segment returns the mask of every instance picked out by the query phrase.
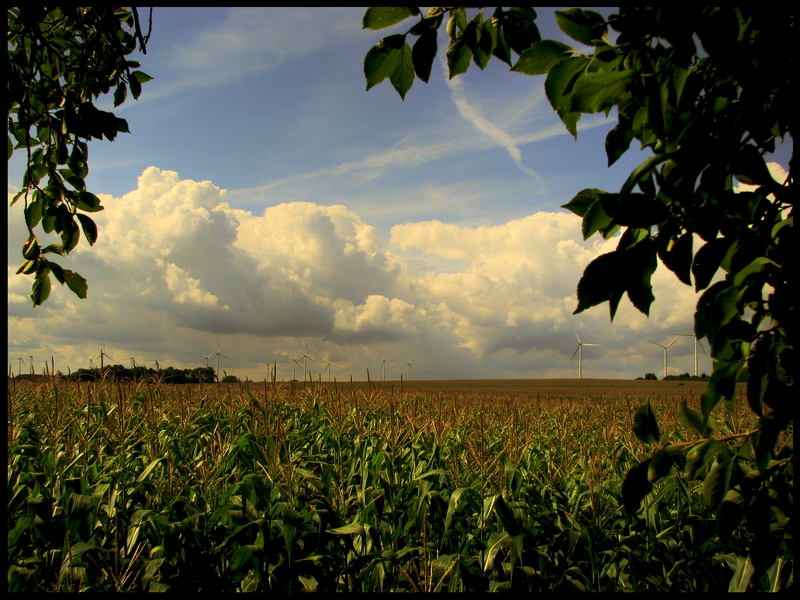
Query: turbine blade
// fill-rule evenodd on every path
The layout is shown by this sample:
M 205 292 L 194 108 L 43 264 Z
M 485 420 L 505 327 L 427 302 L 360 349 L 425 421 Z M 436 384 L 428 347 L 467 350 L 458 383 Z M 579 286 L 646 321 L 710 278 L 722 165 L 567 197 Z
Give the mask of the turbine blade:
M 578 352 L 580 348 L 580 343 L 578 347 L 577 347 L 570 360 L 573 360 L 575 356 Z

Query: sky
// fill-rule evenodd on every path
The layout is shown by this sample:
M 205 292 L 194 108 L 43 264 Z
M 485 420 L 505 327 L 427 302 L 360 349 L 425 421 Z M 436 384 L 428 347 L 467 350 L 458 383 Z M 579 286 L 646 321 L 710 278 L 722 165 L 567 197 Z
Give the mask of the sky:
M 652 278 L 656 299 L 648 319 L 624 298 L 612 324 L 606 303 L 575 316 L 577 282 L 589 261 L 615 248 L 617 239 L 581 238 L 581 219 L 561 207 L 585 187 L 616 191 L 649 152 L 634 148 L 608 169 L 603 139 L 616 122 L 614 115 L 582 115 L 577 142 L 566 130 L 544 96 L 544 78 L 513 73 L 498 59 L 449 81 L 444 73 L 444 31 L 430 83 L 417 80 L 403 102 L 387 80 L 367 92 L 362 63 L 369 48 L 387 34 L 406 31 L 411 22 L 380 31 L 361 30 L 362 8 L 161 8 L 154 9 L 152 36 L 140 69 L 152 76 L 139 98 L 114 109 L 106 97 L 97 106 L 127 120 L 132 134 L 90 143 L 88 189 L 102 198 L 106 210 L 95 215 L 100 237 L 92 248 L 84 241 L 59 263 L 89 280 L 88 298 L 82 300 L 56 282 L 44 306 L 31 307 L 29 277 L 16 274 L 26 233 L 20 204 L 8 208 L 8 363 L 13 372 L 29 372 L 31 355 L 37 372 L 51 359 L 58 370 L 88 368 L 105 347 L 106 363 L 195 368 L 219 350 L 221 370 L 242 378 L 263 379 L 267 363 L 277 362 L 278 379 L 303 378 L 302 357 L 306 352 L 316 361 L 307 363 L 313 379 L 373 380 L 414 379 L 567 378 L 578 377 L 577 338 L 600 347 L 583 347 L 584 378 L 634 378 L 650 372 L 663 376 L 664 351 L 651 342 L 668 345 L 678 333 L 691 333 L 697 295 L 662 265 Z M 669 374 L 694 373 L 694 340 L 683 337 L 669 348 Z M 579 45 L 557 30 L 552 9 L 541 9 L 537 21 L 543 37 Z M 8 162 L 8 196 L 19 190 L 24 161 L 19 151 Z M 774 155 L 773 173 L 779 175 L 788 165 L 792 141 L 787 140 Z M 711 372 L 711 359 L 700 353 L 700 372 Z

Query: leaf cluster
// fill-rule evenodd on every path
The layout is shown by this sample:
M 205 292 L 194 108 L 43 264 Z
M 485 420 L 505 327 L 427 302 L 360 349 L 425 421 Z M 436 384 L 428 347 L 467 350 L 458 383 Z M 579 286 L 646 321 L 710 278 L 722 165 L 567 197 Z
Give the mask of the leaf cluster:
M 77 246 L 82 233 L 91 246 L 97 241 L 97 226 L 88 214 L 103 210 L 99 198 L 86 189 L 85 180 L 88 174 L 88 142 L 93 139 L 114 140 L 119 132 L 130 133 L 126 120 L 95 107 L 94 102 L 99 96 L 113 92 L 115 108 L 124 102 L 129 90 L 135 99 L 141 95 L 141 84 L 153 78 L 138 69 L 140 63 L 125 58 L 138 47 L 146 53 L 146 40 L 142 35 L 136 8 L 104 7 L 75 7 L 47 8 L 35 6 L 9 8 L 8 13 L 8 88 L 7 99 L 8 159 L 17 151 L 25 151 L 27 163 L 20 192 L 13 197 L 12 205 L 22 198 L 29 236 L 23 246 L 24 263 L 17 272 L 34 276 L 31 298 L 34 306 L 42 304 L 51 292 L 50 274 L 81 298 L 85 298 L 88 290 L 87 281 L 78 274 L 63 268 L 46 255 L 66 255 Z M 54 233 L 60 236 L 61 243 L 42 246 L 34 230 L 40 226 L 46 234 Z
M 714 366 L 699 412 L 689 420 L 698 432 L 713 429 L 711 412 L 722 399 L 730 409 L 737 380 L 746 379 L 749 408 L 761 419 L 761 427 L 734 451 L 717 439 L 693 445 L 693 478 L 713 459 L 716 466 L 705 493 L 725 534 L 740 523 L 742 513 L 759 506 L 753 520 L 760 528 L 749 557 L 757 575 L 765 573 L 767 559 L 777 556 L 776 536 L 763 534 L 764 522 L 781 531 L 776 502 L 786 508 L 786 488 L 777 483 L 791 477 L 791 445 L 775 448 L 780 433 L 792 429 L 791 402 L 796 374 L 793 255 L 789 248 L 793 234 L 794 183 L 791 171 L 784 181 L 775 181 L 766 164 L 779 138 L 794 137 L 793 70 L 794 9 L 761 10 L 757 8 L 682 6 L 624 7 L 607 19 L 592 11 L 576 8 L 555 12 L 558 26 L 585 49 L 579 50 L 556 40 L 540 40 L 532 9 L 496 9 L 491 19 L 483 21 L 484 8 L 468 23 L 465 8 L 433 8 L 414 28 L 436 29 L 448 13 L 450 78 L 467 70 L 471 58 L 481 69 L 493 54 L 508 63 L 513 71 L 533 76 L 545 75 L 545 93 L 569 132 L 576 136 L 580 114 L 616 111 L 617 124 L 608 134 L 604 146 L 610 167 L 636 142 L 653 154 L 636 167 L 617 193 L 591 188 L 580 191 L 564 207 L 581 217 L 584 239 L 598 233 L 608 240 L 619 234 L 617 248 L 589 263 L 578 284 L 576 314 L 608 301 L 612 321 L 624 294 L 646 316 L 654 299 L 651 279 L 661 263 L 683 282 L 701 293 L 694 315 L 696 336 L 709 339 Z M 650 486 L 684 453 L 667 445 L 627 474 L 628 507 L 633 511 Z M 645 407 L 637 416 L 636 433 L 645 443 L 659 442 L 659 434 L 653 413 Z M 395 23 L 419 11 L 381 20 L 382 8 L 367 13 L 375 29 Z M 523 39 L 513 37 L 509 19 L 525 19 Z M 757 472 L 758 486 L 737 483 Z M 395 86 L 403 97 L 411 81 Z M 736 194 L 735 182 L 753 187 Z M 507 47 L 520 55 L 513 65 Z M 365 62 L 368 81 L 374 73 Z

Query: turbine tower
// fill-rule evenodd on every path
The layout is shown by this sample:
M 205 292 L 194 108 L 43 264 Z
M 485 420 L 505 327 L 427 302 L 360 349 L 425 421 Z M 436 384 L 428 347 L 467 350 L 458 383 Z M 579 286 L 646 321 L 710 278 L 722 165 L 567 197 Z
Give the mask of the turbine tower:
M 220 380 L 219 376 L 220 368 L 220 358 L 225 358 L 229 360 L 229 358 L 221 353 L 219 342 L 217 342 L 218 349 L 216 353 L 211 356 L 212 360 L 215 358 L 217 359 L 217 368 L 216 375 L 218 384 Z
M 266 379 L 264 380 L 269 380 L 270 378 L 269 376 L 270 366 L 272 363 L 267 361 L 263 359 L 259 359 L 267 366 L 265 367 Z
M 113 361 L 114 360 L 111 356 L 106 354 L 105 349 L 105 343 L 103 343 L 103 346 L 99 357 L 101 361 L 101 377 L 104 373 L 104 361 L 105 357 L 107 357 Z
M 413 364 L 412 366 L 411 358 L 409 358 L 408 363 L 403 367 L 408 369 L 408 379 L 410 382 L 411 378 L 411 371 Z
M 394 359 L 385 359 L 385 358 L 380 350 L 379 351 L 382 357 L 382 371 L 383 369 L 382 381 L 385 381 L 385 366 L 386 362 L 394 362 Z
M 602 346 L 598 344 L 582 343 L 580 339 L 575 330 L 574 333 L 578 341 L 578 345 L 570 360 L 573 360 L 577 353 L 579 357 L 579 379 L 582 379 L 582 346 Z
M 295 356 L 292 360 L 293 368 L 293 372 L 292 381 L 296 380 L 296 367 L 299 366 L 299 362 L 297 361 L 297 357 Z
M 674 335 L 682 337 L 693 337 L 695 340 L 695 353 L 694 351 L 695 359 L 694 363 L 695 365 L 695 371 L 694 375 L 699 377 L 698 366 L 698 351 L 697 353 L 698 345 L 705 355 L 706 353 L 696 334 L 690 333 L 679 333 Z
M 651 340 L 647 340 L 651 343 L 660 347 L 664 349 L 664 378 L 668 377 L 667 376 L 668 370 L 668 348 L 679 340 L 678 337 L 669 344 L 665 346 L 657 343 Z
M 315 363 L 317 362 L 307 353 L 307 343 L 305 343 L 305 352 L 301 359 L 304 361 L 303 367 L 304 369 L 304 385 L 306 381 L 306 374 L 308 373 L 307 368 L 307 360 L 310 360 Z
M 329 362 L 328 362 L 325 368 L 328 370 L 328 380 L 330 383 L 331 379 L 331 367 L 338 367 L 340 366 Z

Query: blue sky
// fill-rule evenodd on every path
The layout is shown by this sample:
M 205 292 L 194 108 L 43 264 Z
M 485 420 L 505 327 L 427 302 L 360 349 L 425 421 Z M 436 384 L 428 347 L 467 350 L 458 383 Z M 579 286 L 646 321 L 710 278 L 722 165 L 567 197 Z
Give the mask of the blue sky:
M 609 169 L 602 144 L 615 116 L 583 115 L 577 142 L 567 132 L 543 95 L 543 79 L 512 73 L 498 60 L 448 82 L 439 52 L 429 85 L 417 80 L 403 102 L 387 80 L 367 93 L 362 69 L 365 52 L 381 38 L 407 26 L 377 32 L 360 29 L 364 9 L 155 8 L 153 33 L 141 69 L 156 78 L 114 112 L 128 120 L 132 135 L 91 143 L 88 188 L 103 197 L 106 210 L 98 214 L 100 238 L 93 249 L 84 243 L 61 263 L 89 279 L 89 297 L 82 301 L 58 285 L 44 306 L 30 307 L 30 278 L 14 275 L 25 233 L 19 206 L 9 208 L 8 361 L 16 373 L 20 356 L 39 365 L 53 356 L 57 369 L 87 367 L 104 343 L 114 362 L 200 366 L 220 343 L 226 372 L 253 379 L 263 377 L 265 361 L 277 361 L 279 379 L 291 378 L 294 356 L 302 356 L 306 343 L 315 380 L 328 363 L 337 379 L 381 377 L 382 356 L 387 358 L 386 378 L 395 380 L 411 359 L 411 379 L 577 377 L 576 332 L 601 347 L 584 349 L 584 377 L 630 378 L 663 370 L 663 351 L 647 341 L 669 344 L 675 333 L 691 332 L 696 295 L 661 266 L 654 279 L 656 300 L 648 320 L 625 301 L 612 325 L 605 305 L 574 316 L 577 281 L 588 262 L 617 244 L 597 237 L 582 240 L 579 218 L 558 207 L 586 187 L 616 190 L 646 154 L 635 148 Z M 669 348 L 670 373 L 694 371 L 694 347 L 688 338 Z M 543 36 L 573 43 L 555 28 L 552 9 L 541 9 L 538 23 Z M 19 152 L 8 162 L 9 194 L 18 190 L 23 165 Z M 774 159 L 785 168 L 792 148 L 789 139 Z M 710 360 L 701 354 L 700 371 L 711 372 Z

